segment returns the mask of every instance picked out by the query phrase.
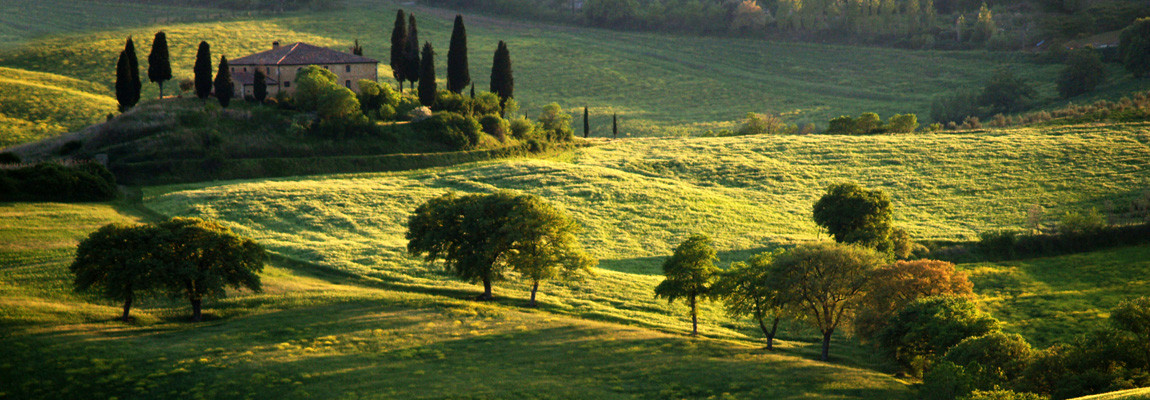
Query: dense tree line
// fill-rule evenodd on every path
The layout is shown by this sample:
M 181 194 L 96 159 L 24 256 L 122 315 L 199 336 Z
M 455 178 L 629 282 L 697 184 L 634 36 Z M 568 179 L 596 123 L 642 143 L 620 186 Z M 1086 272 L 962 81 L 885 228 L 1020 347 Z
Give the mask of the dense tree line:
M 53 163 L 43 163 L 12 169 L 0 169 L 0 202 L 23 201 L 83 202 L 109 201 L 117 198 L 119 193 L 115 177 L 102 165 L 90 161 L 69 166 Z M 12 153 L 2 153 L 10 157 Z M 14 161 L 19 161 L 18 156 Z

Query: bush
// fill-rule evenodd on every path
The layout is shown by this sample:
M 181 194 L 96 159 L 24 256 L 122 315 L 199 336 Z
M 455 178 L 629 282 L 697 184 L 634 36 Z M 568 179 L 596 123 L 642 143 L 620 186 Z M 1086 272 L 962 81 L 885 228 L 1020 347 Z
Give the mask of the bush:
M 94 163 L 85 163 L 69 166 L 53 163 L 44 163 L 27 167 L 9 170 L 0 170 L 0 190 L 0 201 L 35 201 L 80 202 L 105 201 L 115 199 L 119 194 L 114 176 L 102 165 Z
M 471 99 L 471 112 L 475 115 L 500 114 L 501 110 L 499 97 L 495 94 L 490 92 L 481 92 L 473 99 Z
M 395 115 L 395 107 L 399 102 L 400 94 L 390 85 L 382 84 L 369 80 L 361 80 L 358 82 L 360 91 L 357 96 L 364 114 L 370 118 L 385 120 L 393 119 Z
M 524 140 L 535 137 L 538 127 L 536 123 L 525 117 L 520 117 L 510 121 L 510 131 L 513 137 L 520 140 Z
M 1121 32 L 1119 43 L 1119 57 L 1124 67 L 1136 77 L 1144 76 L 1150 73 L 1150 18 L 1142 18 L 1137 20 Z
M 1068 98 L 1091 92 L 1098 86 L 1104 83 L 1106 79 L 1106 69 L 1099 54 L 1092 50 L 1083 50 L 1074 52 L 1070 55 L 1064 68 L 1057 79 L 1058 91 L 1061 97 Z
M 1011 113 L 1021 111 L 1029 107 L 1037 95 L 1037 91 L 1023 79 L 1014 75 L 1010 70 L 1003 69 L 996 72 L 978 97 L 979 104 L 988 107 L 990 114 L 999 113 Z
M 546 140 L 556 142 L 572 140 L 573 135 L 573 131 L 570 126 L 572 119 L 571 115 L 563 112 L 560 106 L 556 103 L 552 103 L 545 106 L 539 117 L 540 124 L 540 128 Z
M 934 358 L 945 353 L 949 355 L 948 349 L 972 337 L 983 335 L 997 330 L 998 321 L 978 309 L 977 304 L 969 298 L 946 295 L 917 299 L 899 311 L 877 337 L 877 342 L 890 356 L 913 374 L 919 373 L 932 363 Z M 946 358 L 959 365 L 965 365 L 952 359 Z
M 456 93 L 446 90 L 441 90 L 436 93 L 436 98 L 432 107 L 436 111 L 444 111 L 451 112 L 463 115 L 472 115 L 472 102 L 461 94 Z
M 21 158 L 17 155 L 13 153 L 9 152 L 0 153 L 0 165 L 5 164 L 18 164 L 22 162 Z
M 739 129 L 738 134 L 743 135 L 771 134 L 784 133 L 788 128 L 779 116 L 772 114 L 748 113 L 745 122 Z
M 480 143 L 481 128 L 480 123 L 473 118 L 450 112 L 436 112 L 431 117 L 416 123 L 417 131 L 422 132 L 428 140 L 439 142 L 444 144 L 455 150 L 470 150 Z
M 1096 209 L 1091 209 L 1084 212 L 1066 212 L 1060 222 L 1059 229 L 1059 233 L 1063 235 L 1076 236 L 1082 236 L 1095 235 L 1102 231 L 1107 225 L 1104 216 Z
M 1020 335 L 995 332 L 980 336 L 968 338 L 949 349 L 942 359 L 964 367 L 965 371 L 971 378 L 975 389 L 989 390 L 999 387 L 1008 387 L 1021 377 L 1029 364 L 1036 354 L 1029 344 Z
M 958 398 L 961 400 L 1049 400 L 1049 397 L 1027 392 L 1017 392 L 1009 390 L 994 390 L 986 391 L 976 390 L 968 395 Z
M 898 114 L 889 118 L 888 123 L 884 126 L 883 130 L 888 133 L 912 133 L 917 129 L 919 125 L 917 117 L 915 114 Z
M 511 126 L 508 121 L 494 114 L 490 114 L 482 117 L 479 121 L 483 131 L 488 134 L 497 139 L 501 142 L 505 142 L 507 138 L 511 133 Z
M 959 92 L 954 94 L 937 97 L 931 104 L 931 118 L 935 121 L 941 123 L 955 123 L 963 121 L 967 116 L 976 116 L 981 115 L 981 111 L 978 106 L 979 102 L 977 94 L 972 92 Z M 954 129 L 958 127 L 948 127 L 948 129 Z

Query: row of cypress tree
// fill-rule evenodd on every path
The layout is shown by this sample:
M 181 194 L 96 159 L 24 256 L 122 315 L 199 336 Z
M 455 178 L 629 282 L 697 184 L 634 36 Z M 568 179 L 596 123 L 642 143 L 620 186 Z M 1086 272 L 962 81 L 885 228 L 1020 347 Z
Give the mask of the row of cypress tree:
M 426 42 L 420 51 L 416 19 L 414 14 L 406 14 L 401 8 L 397 13 L 391 37 L 390 65 L 393 71 L 393 76 L 399 83 L 402 93 L 404 80 L 412 86 L 419 82 L 418 91 L 422 105 L 429 105 L 434 102 L 436 90 L 434 59 L 435 52 L 430 42 Z M 472 84 L 469 70 L 466 29 L 461 15 L 456 15 L 447 56 L 447 89 L 452 92 L 459 93 Z M 490 83 L 490 91 L 500 97 L 502 107 L 506 105 L 506 100 L 513 97 L 514 81 L 509 51 L 505 42 L 500 41 L 494 55 Z
M 221 57 L 219 68 L 215 81 L 212 80 L 210 46 L 202 41 L 199 46 L 194 68 L 196 95 L 203 99 L 207 98 L 214 88 L 221 105 L 225 107 L 229 104 L 234 90 L 226 57 Z M 139 74 L 138 59 L 133 39 L 129 36 L 117 62 L 115 90 L 120 112 L 126 111 L 137 104 L 141 98 L 142 83 Z M 170 55 L 165 32 L 161 31 L 156 33 L 148 59 L 148 80 L 158 84 L 160 98 L 163 98 L 163 84 L 172 78 Z

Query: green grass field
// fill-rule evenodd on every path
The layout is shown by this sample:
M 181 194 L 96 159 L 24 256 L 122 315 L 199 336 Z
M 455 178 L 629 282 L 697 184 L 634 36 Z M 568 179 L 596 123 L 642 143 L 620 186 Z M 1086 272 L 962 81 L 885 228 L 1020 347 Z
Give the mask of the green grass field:
M 104 116 L 117 110 L 116 100 L 99 84 L 54 74 L 0 67 L 0 122 L 0 147 L 15 144 L 30 142 L 57 135 L 64 132 L 74 131 L 104 120 Z
M 478 89 L 486 89 L 491 55 L 498 39 L 510 44 L 516 79 L 516 98 L 524 105 L 523 111 L 534 116 L 545 103 L 556 102 L 569 109 L 590 107 L 593 135 L 609 135 L 611 113 L 619 113 L 622 134 L 639 136 L 697 134 L 709 129 L 733 129 L 746 112 L 782 112 L 788 121 L 824 123 L 832 117 L 875 110 L 885 118 L 895 113 L 916 112 L 925 120 L 932 97 L 960 88 L 979 87 L 996 68 L 1008 68 L 1035 83 L 1044 97 L 1054 97 L 1053 79 L 1060 66 L 1032 64 L 1022 55 L 1006 53 L 911 51 L 892 49 L 623 32 L 535 24 L 477 16 L 467 16 L 472 77 Z M 366 55 L 381 60 L 380 80 L 390 82 L 387 42 L 397 3 L 351 0 L 343 11 L 262 16 L 220 22 L 131 24 L 115 17 L 97 32 L 70 33 L 74 13 L 47 14 L 44 30 L 55 34 L 21 41 L 7 49 L 0 49 L 0 66 L 57 74 L 104 85 L 110 96 L 116 57 L 128 35 L 135 38 L 143 69 L 154 32 L 167 31 L 176 79 L 189 78 L 196 46 L 201 39 L 212 43 L 213 55 L 233 58 L 269 48 L 272 41 L 302 41 L 345 49 L 356 38 L 364 45 Z M 417 14 L 422 40 L 429 41 L 445 55 L 453 11 L 404 6 Z M 1129 80 L 1117 67 L 1111 66 L 1113 79 L 1101 91 L 1116 96 L 1149 87 L 1150 82 Z M 46 0 L 38 3 L 70 10 L 82 9 L 85 4 Z M 145 84 L 145 100 L 157 95 L 155 85 Z M 438 76 L 445 77 L 445 65 L 440 61 Z M 148 12 L 128 10 L 142 16 Z
M 437 266 L 426 265 L 404 254 L 404 220 L 420 202 L 447 191 L 478 192 L 506 189 L 537 194 L 562 207 L 585 227 L 580 239 L 601 262 L 597 276 L 566 284 L 544 284 L 541 300 L 549 310 L 590 318 L 621 321 L 677 331 L 687 329 L 684 307 L 656 301 L 650 293 L 659 280 L 661 260 L 690 233 L 701 232 L 714 237 L 724 265 L 767 248 L 823 237 L 809 219 L 810 207 L 829 183 L 850 180 L 886 190 L 895 200 L 895 221 L 920 239 L 972 239 L 979 231 L 1023 225 L 1025 210 L 1035 203 L 1044 206 L 1053 218 L 1061 212 L 1118 203 L 1140 194 L 1150 181 L 1140 166 L 1149 155 L 1145 125 L 1067 127 L 1052 131 L 1021 129 L 990 133 L 862 137 L 816 136 L 765 136 L 699 139 L 651 139 L 620 141 L 585 149 L 559 159 L 502 161 L 403 173 L 342 175 L 245 182 L 201 184 L 147 189 L 147 206 L 167 215 L 191 215 L 228 221 L 242 234 L 253 236 L 278 253 L 294 259 L 384 281 L 393 286 L 463 296 L 475 286 L 444 279 Z M 1040 343 L 1075 333 L 1067 321 L 1041 321 L 1043 306 L 1006 310 L 998 290 L 1017 290 L 992 284 L 1017 266 L 979 273 L 1000 316 Z M 730 320 L 709 304 L 702 315 L 703 333 L 723 337 L 754 333 L 746 322 Z M 1091 317 L 1113 304 L 1120 289 L 1112 296 L 1065 306 L 1073 311 L 1089 305 Z M 513 282 L 497 286 L 497 293 L 519 301 L 526 297 L 526 285 Z M 810 340 L 809 333 L 800 327 L 787 327 L 786 338 Z M 1045 277 L 1024 277 L 1037 286 Z
M 861 368 L 812 361 L 814 352 L 787 345 L 784 353 L 768 353 L 751 341 L 698 339 L 635 327 L 581 319 L 498 304 L 480 304 L 436 295 L 379 289 L 372 281 L 343 277 L 292 263 L 270 267 L 262 274 L 265 290 L 262 294 L 234 293 L 226 300 L 207 302 L 208 322 L 192 325 L 182 321 L 188 312 L 182 303 L 161 299 L 144 301 L 134 312 L 137 321 L 129 325 L 110 320 L 117 314 L 115 304 L 70 292 L 66 269 L 77 239 L 106 222 L 138 220 L 131 208 L 100 205 L 2 204 L 0 212 L 0 337 L 0 375 L 15 379 L 0 379 L 0 398 L 207 398 L 306 398 L 339 399 L 380 398 L 686 398 L 875 399 L 908 398 L 908 386 L 884 374 Z

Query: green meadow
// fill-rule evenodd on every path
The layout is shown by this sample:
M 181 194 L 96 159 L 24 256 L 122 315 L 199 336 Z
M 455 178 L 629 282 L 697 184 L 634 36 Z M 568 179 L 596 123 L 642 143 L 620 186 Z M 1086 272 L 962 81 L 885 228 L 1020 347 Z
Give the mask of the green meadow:
M 0 67 L 0 121 L 0 146 L 31 142 L 75 130 L 103 121 L 106 115 L 117 110 L 117 102 L 102 85 L 78 79 L 47 73 Z
M 1035 64 L 1025 55 L 1011 53 L 922 51 L 739 39 L 624 32 L 538 24 L 467 15 L 472 79 L 480 91 L 486 89 L 491 56 L 497 40 L 508 41 L 515 70 L 516 96 L 526 113 L 533 116 L 547 103 L 556 102 L 569 110 L 589 106 L 593 136 L 609 136 L 611 114 L 619 114 L 622 135 L 645 136 L 700 134 L 706 130 L 733 129 L 748 111 L 780 113 L 790 122 L 823 124 L 839 115 L 873 111 L 887 117 L 896 113 L 916 113 L 926 120 L 932 98 L 962 88 L 979 88 L 995 69 L 1008 68 L 1034 83 L 1043 97 L 1053 98 L 1055 91 L 1052 81 L 1061 66 Z M 217 17 L 209 22 L 154 22 L 142 24 L 114 17 L 97 31 L 75 33 L 70 12 L 45 15 L 44 35 L 20 36 L 8 48 L 0 49 L 0 66 L 55 74 L 87 81 L 107 88 L 105 94 L 111 96 L 115 61 L 126 37 L 134 37 L 143 70 L 154 32 L 167 31 L 176 81 L 190 77 L 197 43 L 204 39 L 212 45 L 213 55 L 234 58 L 270 48 L 271 42 L 303 42 L 346 49 L 358 38 L 368 56 L 381 60 L 380 80 L 390 82 L 388 37 L 398 3 L 350 0 L 344 9 L 336 11 L 239 16 L 208 10 L 182 10 L 174 15 Z M 445 55 L 453 11 L 404 6 L 417 15 L 421 40 L 429 41 Z M 1113 79 L 1100 90 L 1105 96 L 1118 96 L 1150 86 L 1147 82 L 1128 79 L 1116 66 L 1110 66 Z M 77 12 L 91 6 L 90 1 L 45 0 L 36 4 Z M 126 9 L 127 15 L 149 16 L 147 6 Z M 144 100 L 159 94 L 154 84 L 145 83 Z M 446 76 L 441 54 L 437 76 Z M 175 93 L 173 81 L 167 93 Z M 0 113 L 10 113 L 5 104 Z

